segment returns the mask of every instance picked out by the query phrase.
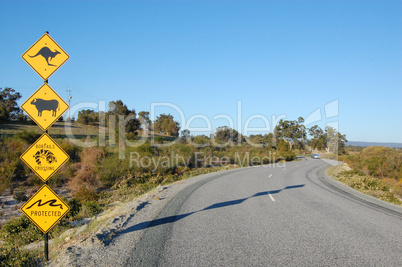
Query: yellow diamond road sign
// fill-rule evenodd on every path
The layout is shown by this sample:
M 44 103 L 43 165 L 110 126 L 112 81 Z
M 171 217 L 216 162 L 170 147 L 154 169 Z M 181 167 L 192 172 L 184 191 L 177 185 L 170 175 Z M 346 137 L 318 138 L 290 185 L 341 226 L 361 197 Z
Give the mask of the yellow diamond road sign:
M 69 55 L 50 37 L 48 33 L 45 33 L 42 37 L 29 48 L 22 56 L 22 57 L 38 74 L 43 80 L 47 80 L 55 71 L 69 59 Z
M 70 210 L 69 206 L 52 191 L 51 188 L 46 185 L 44 185 L 27 202 L 21 207 L 21 211 L 44 233 L 47 233 L 66 213 Z
M 24 152 L 21 156 L 21 160 L 30 167 L 35 174 L 36 174 L 45 182 L 66 162 L 69 160 L 69 156 L 48 134 L 44 133 L 41 137 Z
M 51 127 L 53 123 L 57 121 L 69 107 L 67 103 L 45 82 L 41 87 L 24 102 L 21 107 L 38 126 L 44 131 Z

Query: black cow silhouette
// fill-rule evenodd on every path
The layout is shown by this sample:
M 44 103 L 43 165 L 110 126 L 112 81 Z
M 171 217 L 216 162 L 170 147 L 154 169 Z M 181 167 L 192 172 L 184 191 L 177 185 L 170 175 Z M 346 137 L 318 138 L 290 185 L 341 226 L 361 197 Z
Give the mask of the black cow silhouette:
M 33 105 L 35 105 L 38 112 L 38 116 L 41 117 L 44 110 L 51 111 L 52 111 L 52 116 L 55 117 L 56 115 L 57 110 L 60 110 L 59 103 L 57 100 L 52 100 L 36 99 L 36 98 L 31 101 L 32 106 Z
M 36 55 L 33 56 L 27 55 L 32 58 L 37 56 L 40 55 L 45 59 L 49 67 L 50 66 L 56 66 L 54 65 L 49 63 L 49 61 L 53 59 L 57 54 L 61 54 L 56 49 L 55 52 L 52 52 L 49 48 L 45 46 L 46 47 L 42 47 Z M 50 60 L 49 59 L 50 57 Z

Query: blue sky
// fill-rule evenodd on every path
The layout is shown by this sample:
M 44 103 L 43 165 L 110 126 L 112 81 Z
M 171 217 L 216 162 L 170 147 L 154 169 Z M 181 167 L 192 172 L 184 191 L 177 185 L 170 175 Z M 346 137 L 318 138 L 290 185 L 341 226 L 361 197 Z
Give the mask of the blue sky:
M 0 87 L 11 87 L 23 94 L 21 104 L 44 83 L 41 78 L 21 59 L 21 55 L 46 31 L 70 55 L 70 59 L 49 79 L 49 85 L 67 101 L 67 87 L 72 89 L 72 107 L 78 108 L 120 99 L 131 109 L 149 111 L 154 107 L 155 114 L 170 113 L 180 120 L 181 114 L 189 128 L 206 127 L 208 119 L 214 129 L 219 126 L 228 125 L 230 117 L 236 129 L 244 133 L 245 127 L 262 129 L 251 133 L 265 133 L 273 128 L 277 118 L 296 119 L 301 116 L 311 121 L 324 129 L 327 124 L 338 125 L 339 131 L 351 141 L 402 142 L 402 1 L 324 1 L 196 1 L 94 1 L 0 1 L 2 24 L 0 31 Z

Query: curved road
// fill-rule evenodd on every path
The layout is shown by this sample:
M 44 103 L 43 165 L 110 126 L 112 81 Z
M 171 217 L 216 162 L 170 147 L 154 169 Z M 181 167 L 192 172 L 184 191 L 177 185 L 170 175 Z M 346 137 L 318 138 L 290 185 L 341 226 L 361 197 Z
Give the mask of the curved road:
M 189 186 L 175 197 L 149 226 L 139 244 L 135 247 L 126 266 L 402 266 L 402 213 L 394 210 L 364 200 L 355 195 L 344 192 L 335 187 L 324 178 L 324 172 L 330 165 L 321 160 L 304 159 L 300 161 L 285 164 L 238 169 L 234 171 L 224 172 Z

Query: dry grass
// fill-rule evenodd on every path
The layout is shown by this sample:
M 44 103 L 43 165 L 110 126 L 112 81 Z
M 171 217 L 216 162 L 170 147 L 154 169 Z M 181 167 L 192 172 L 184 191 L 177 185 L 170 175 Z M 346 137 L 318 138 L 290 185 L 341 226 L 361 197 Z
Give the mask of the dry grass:
M 52 134 L 57 135 L 66 135 L 66 128 L 70 128 L 73 135 L 99 135 L 99 126 L 94 126 L 84 125 L 74 122 L 75 123 L 61 122 L 55 122 L 52 127 L 49 128 L 48 132 L 51 136 Z M 41 134 L 44 132 L 36 125 L 29 122 L 11 121 L 5 122 L 0 122 L 0 134 L 14 134 L 20 131 L 26 130 L 27 131 L 32 131 Z
M 89 148 L 84 148 L 80 154 L 81 162 L 74 164 L 75 171 L 75 175 L 69 179 L 67 186 L 73 193 L 77 192 L 80 188 L 86 188 L 91 190 L 95 190 L 101 186 L 101 181 L 100 183 L 99 178 L 96 174 L 95 170 L 97 162 L 105 157 L 106 154 L 103 148 L 91 147 L 87 147 Z
M 344 164 L 339 167 L 335 166 L 330 168 L 328 172 L 331 176 L 336 177 L 337 180 L 363 193 L 380 199 L 394 204 L 402 206 L 402 181 L 397 182 L 393 179 L 381 179 L 370 176 L 358 171 L 352 169 L 346 164 Z

